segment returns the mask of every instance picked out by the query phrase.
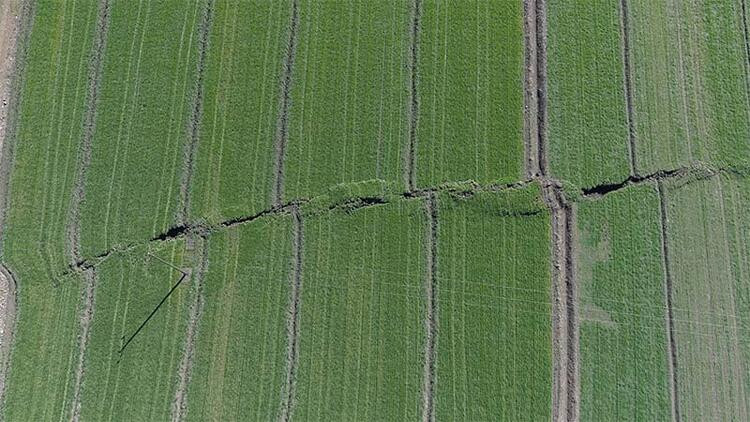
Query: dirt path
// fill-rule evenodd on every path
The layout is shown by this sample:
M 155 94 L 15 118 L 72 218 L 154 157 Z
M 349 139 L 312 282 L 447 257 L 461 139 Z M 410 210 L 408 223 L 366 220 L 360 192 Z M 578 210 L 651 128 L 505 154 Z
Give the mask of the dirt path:
M 203 280 L 208 264 L 208 248 L 206 239 L 199 237 L 188 237 L 186 241 L 187 245 L 188 253 L 194 253 L 195 247 L 195 243 L 199 243 L 198 249 L 198 253 L 194 255 L 200 258 L 200 262 L 196 263 L 198 270 L 193 278 L 194 292 L 194 299 L 189 311 L 189 317 L 184 349 L 178 372 L 178 383 L 175 392 L 175 396 L 172 407 L 172 421 L 177 422 L 185 419 L 187 412 L 187 395 L 188 387 L 192 371 L 195 349 L 195 340 L 197 336 L 198 326 L 202 313 L 204 304 L 203 289 Z M 185 270 L 192 272 L 192 269 Z
M 436 380 L 435 370 L 436 364 L 438 323 L 437 300 L 437 242 L 438 234 L 437 205 L 434 193 L 430 193 L 425 202 L 426 211 L 429 219 L 429 228 L 426 238 L 427 249 L 426 254 L 426 275 L 424 285 L 426 303 L 425 324 L 425 342 L 422 397 L 422 422 L 431 422 L 435 420 L 434 407 L 434 400 Z
M 289 37 L 283 71 L 283 75 L 281 83 L 281 93 L 275 139 L 275 157 L 271 201 L 274 207 L 281 207 L 284 195 L 284 168 L 288 135 L 288 117 L 291 98 L 292 78 L 292 74 L 295 58 L 299 20 L 299 7 L 298 0 L 294 0 L 292 7 L 291 21 L 289 28 Z
M 620 0 L 620 10 L 623 64 L 623 79 L 625 96 L 627 123 L 628 121 L 628 139 L 630 170 L 631 175 L 638 176 L 638 170 L 636 158 L 636 144 L 635 127 L 633 105 L 633 93 L 631 64 L 629 14 L 628 5 L 628 0 Z
M 672 421 L 681 421 L 678 396 L 677 348 L 676 350 L 675 333 L 673 311 L 673 291 L 671 269 L 669 258 L 668 233 L 667 199 L 665 189 L 661 181 L 657 181 L 657 187 L 660 200 L 661 236 L 662 263 L 664 275 L 664 284 L 663 288 L 665 301 L 667 309 L 666 316 L 666 329 L 668 348 L 667 358 L 668 362 L 670 396 L 672 413 Z
M 83 272 L 83 277 L 85 285 L 82 300 L 83 305 L 80 314 L 79 322 L 80 326 L 80 331 L 78 348 L 79 352 L 73 394 L 73 400 L 70 420 L 76 422 L 80 420 L 81 397 L 81 388 L 85 373 L 85 352 L 89 341 L 91 322 L 93 318 L 94 310 L 94 299 L 96 283 L 96 274 L 93 268 Z
M 299 332 L 301 297 L 303 261 L 303 245 L 304 241 L 303 230 L 303 220 L 298 207 L 294 206 L 292 210 L 294 224 L 293 235 L 293 270 L 291 284 L 287 324 L 287 356 L 286 360 L 287 372 L 282 398 L 280 414 L 280 420 L 286 422 L 292 419 L 293 408 L 295 403 L 296 373 L 298 365 L 299 351 Z
M 524 20 L 525 67 L 524 90 L 524 127 L 525 177 L 529 179 L 539 176 L 539 136 L 538 132 L 539 124 L 538 120 L 537 69 L 537 31 L 536 24 L 537 20 L 535 0 L 523 0 Z
M 537 143 L 538 173 L 539 177 L 546 177 L 548 173 L 547 140 L 547 89 L 546 66 L 547 34 L 546 5 L 546 0 L 533 0 L 535 3 L 535 23 L 534 28 L 536 31 L 534 35 L 536 42 L 536 78 L 534 87 L 536 91 L 537 101 L 537 107 L 536 111 L 538 128 L 537 129 L 538 140 Z
M 196 154 L 198 144 L 201 119 L 203 108 L 204 78 L 206 59 L 208 52 L 211 26 L 213 18 L 213 0 L 208 0 L 202 18 L 199 31 L 199 55 L 197 67 L 196 80 L 194 88 L 192 113 L 189 121 L 187 140 L 185 144 L 180 189 L 180 210 L 175 225 L 180 226 L 186 225 L 190 210 L 190 197 L 189 193 L 194 171 Z
M 14 338 L 17 309 L 16 281 L 12 274 L 4 265 L 0 265 L 0 404 L 4 397 L 6 377 L 10 367 L 10 361 L 11 347 Z
M 409 125 L 409 135 L 408 142 L 405 149 L 404 178 L 407 191 L 411 192 L 416 190 L 416 149 L 419 111 L 418 80 L 419 40 L 421 13 L 421 0 L 414 0 L 412 8 L 412 21 L 410 35 L 409 73 L 410 83 L 408 119 Z

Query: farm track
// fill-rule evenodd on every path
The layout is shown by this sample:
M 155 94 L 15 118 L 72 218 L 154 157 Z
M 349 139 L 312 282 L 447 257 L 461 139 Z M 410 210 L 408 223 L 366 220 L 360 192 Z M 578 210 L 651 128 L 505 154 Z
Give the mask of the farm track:
M 547 39 L 546 0 L 533 0 L 535 3 L 534 7 L 535 23 L 534 27 L 535 31 L 533 35 L 536 42 L 536 71 L 535 88 L 537 99 L 535 113 L 537 117 L 537 160 L 538 162 L 537 177 L 546 177 L 548 173 L 547 140 L 547 135 L 546 131 L 547 123 L 547 96 L 546 59 Z
M 426 274 L 424 283 L 425 299 L 425 341 L 422 394 L 422 422 L 433 422 L 435 418 L 434 402 L 436 382 L 436 376 L 435 372 L 437 357 L 438 313 L 437 292 L 437 251 L 438 229 L 438 212 L 436 200 L 434 193 L 430 193 L 425 200 L 425 210 L 427 214 L 429 223 L 426 240 L 427 249 L 426 254 Z
M 10 368 L 11 347 L 14 339 L 17 317 L 18 302 L 17 289 L 17 282 L 11 271 L 4 265 L 0 263 L 0 404 L 4 403 L 5 384 L 5 380 Z
M 631 67 L 629 15 L 628 0 L 620 0 L 620 11 L 622 46 L 623 68 L 623 78 L 627 120 L 628 130 L 628 138 L 630 173 L 633 177 L 639 174 L 637 165 L 636 148 L 636 138 L 634 117 L 633 104 L 633 95 L 632 72 Z
M 81 260 L 80 251 L 80 207 L 85 195 L 85 184 L 86 174 L 91 162 L 92 141 L 95 133 L 96 110 L 98 99 L 103 62 L 110 19 L 110 0 L 100 0 L 91 60 L 89 67 L 88 80 L 88 94 L 86 100 L 83 133 L 79 150 L 78 164 L 74 182 L 74 187 L 69 212 L 67 229 L 71 263 L 74 265 Z
M 6 209 L 8 205 L 10 180 L 14 158 L 14 154 L 20 107 L 22 99 L 20 94 L 29 41 L 33 25 L 34 9 L 34 2 L 30 0 L 21 0 L 16 4 L 21 4 L 21 15 L 16 19 L 10 19 L 10 13 L 3 12 L 3 20 L 0 24 L 4 36 L 8 34 L 9 39 L 2 42 L 2 48 L 8 50 L 0 51 L 0 58 L 4 59 L 4 64 L 0 70 L 0 98 L 2 102 L 0 110 L 0 255 L 2 254 Z M 3 7 L 9 7 L 13 2 L 5 2 Z
M 281 206 L 284 195 L 284 175 L 286 148 L 288 139 L 289 111 L 291 98 L 292 78 L 292 74 L 294 65 L 297 41 L 299 21 L 299 4 L 298 0 L 294 0 L 292 6 L 291 21 L 289 27 L 289 36 L 285 60 L 283 68 L 283 75 L 280 88 L 281 92 L 279 103 L 279 111 L 277 121 L 274 148 L 275 153 L 272 189 L 271 196 L 271 203 L 277 207 Z
M 172 407 L 172 421 L 177 422 L 184 420 L 187 413 L 187 393 L 190 380 L 195 352 L 195 340 L 197 336 L 198 324 L 201 318 L 204 304 L 203 289 L 203 281 L 208 264 L 208 249 L 206 237 L 192 236 L 187 237 L 188 251 L 195 251 L 195 243 L 199 242 L 199 252 L 193 256 L 199 257 L 198 270 L 194 275 L 193 281 L 194 289 L 194 298 L 189 311 L 189 317 L 185 339 L 185 344 L 178 372 L 178 381 L 174 401 Z
M 405 152 L 404 181 L 408 191 L 416 191 L 416 150 L 419 110 L 418 83 L 419 39 L 419 32 L 421 16 L 421 0 L 414 0 L 412 7 L 412 21 L 410 35 L 411 39 L 409 63 L 409 74 L 410 82 L 408 119 L 409 129 L 409 137 Z
M 681 421 L 679 408 L 677 354 L 673 310 L 673 288 L 669 255 L 668 236 L 667 197 L 661 180 L 657 180 L 657 187 L 660 205 L 661 235 L 662 263 L 664 274 L 664 298 L 667 306 L 666 321 L 667 346 L 669 351 L 667 355 L 669 376 L 670 399 L 671 405 L 672 421 Z
M 96 110 L 104 55 L 110 18 L 110 5 L 109 0 L 100 0 L 91 60 L 89 65 L 88 82 L 88 94 L 86 100 L 83 133 L 79 151 L 78 166 L 76 172 L 68 217 L 67 232 L 71 265 L 75 265 L 81 261 L 80 248 L 80 206 L 84 198 L 86 173 L 91 161 L 91 145 L 95 130 Z M 93 267 L 81 272 L 84 283 L 82 297 L 82 307 L 79 320 L 78 356 L 70 415 L 70 420 L 76 422 L 80 420 L 81 398 L 81 390 L 85 372 L 85 356 L 90 334 L 91 319 L 93 319 L 96 282 L 96 271 Z
M 96 282 L 96 269 L 89 269 L 82 272 L 85 287 L 82 296 L 82 301 L 83 305 L 79 319 L 80 328 L 80 332 L 78 340 L 78 357 L 73 394 L 73 400 L 71 409 L 70 420 L 76 422 L 80 420 L 81 400 L 81 389 L 85 373 L 85 355 L 90 335 L 91 322 L 94 316 L 94 305 Z
M 299 351 L 299 331 L 302 281 L 304 237 L 303 232 L 303 220 L 300 214 L 298 206 L 293 206 L 291 210 L 294 223 L 293 230 L 293 266 L 289 303 L 289 308 L 287 312 L 287 353 L 286 362 L 287 372 L 281 399 L 280 420 L 285 422 L 291 420 L 296 398 L 296 372 L 298 367 Z
M 194 171 L 196 153 L 199 140 L 200 125 L 203 109 L 203 99 L 205 66 L 209 45 L 210 31 L 213 18 L 213 0 L 207 0 L 201 21 L 199 32 L 199 53 L 192 105 L 192 110 L 187 130 L 188 136 L 184 148 L 182 172 L 180 187 L 180 210 L 176 220 L 178 225 L 186 225 L 190 210 L 190 188 Z
M 10 178 L 13 162 L 16 132 L 18 127 L 18 117 L 20 108 L 22 77 L 33 20 L 34 10 L 32 1 L 5 1 L 0 9 L 0 29 L 2 36 L 0 40 L 0 95 L 0 155 L 0 256 L 4 238 L 5 218 L 8 201 Z M 14 341 L 18 312 L 17 280 L 10 269 L 0 262 L 0 408 L 4 408 L 5 396 L 6 378 L 10 370 L 12 346 Z M 15 17 L 10 9 L 14 5 L 20 7 L 20 15 Z M 5 418 L 0 414 L 0 420 Z
M 540 126 L 538 122 L 539 117 L 537 113 L 538 95 L 536 87 L 538 86 L 537 63 L 537 41 L 536 37 L 537 29 L 536 4 L 535 0 L 524 0 L 523 4 L 524 22 L 524 43 L 525 47 L 524 62 L 525 69 L 524 86 L 524 150 L 525 154 L 524 165 L 525 177 L 529 179 L 539 176 L 539 135 L 538 130 Z

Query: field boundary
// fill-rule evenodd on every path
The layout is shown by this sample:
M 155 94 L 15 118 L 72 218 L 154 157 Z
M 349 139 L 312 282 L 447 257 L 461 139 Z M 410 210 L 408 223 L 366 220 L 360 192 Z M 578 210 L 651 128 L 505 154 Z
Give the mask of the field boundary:
M 428 219 L 428 230 L 426 234 L 426 271 L 424 283 L 425 300 L 425 338 L 423 372 L 422 403 L 422 422 L 431 422 L 435 420 L 434 398 L 437 378 L 435 372 L 437 356 L 438 316 L 437 284 L 438 280 L 437 272 L 438 206 L 434 193 L 430 193 L 425 200 L 425 209 Z
M 284 192 L 284 179 L 286 150 L 288 139 L 288 117 L 291 100 L 292 75 L 295 59 L 299 21 L 299 5 L 298 0 L 293 0 L 292 5 L 291 21 L 289 27 L 289 36 L 285 60 L 283 65 L 282 78 L 280 86 L 279 110 L 277 120 L 276 131 L 274 143 L 274 166 L 271 199 L 271 204 L 276 207 L 280 206 L 283 200 Z
M 210 33 L 213 17 L 213 0 L 207 0 L 205 6 L 199 30 L 199 49 L 191 114 L 187 130 L 187 141 L 184 146 L 182 171 L 179 195 L 180 206 L 179 213 L 176 219 L 178 224 L 186 224 L 190 211 L 190 190 L 193 176 L 203 110 L 204 75 L 206 59 L 208 53 L 210 38 Z
M 185 343 L 178 371 L 178 380 L 173 401 L 171 418 L 173 422 L 178 422 L 184 420 L 187 414 L 187 405 L 188 387 L 191 379 L 195 350 L 195 343 L 204 306 L 203 285 L 204 279 L 208 266 L 208 242 L 206 237 L 198 236 L 187 236 L 187 250 L 192 251 L 196 241 L 200 241 L 199 252 L 196 256 L 201 260 L 197 264 L 198 269 L 194 276 L 194 299 L 190 306 L 185 338 Z M 190 269 L 192 277 L 193 271 Z
M 78 359 L 73 392 L 73 401 L 71 405 L 70 421 L 75 422 L 80 421 L 81 399 L 81 392 L 86 369 L 85 364 L 85 357 L 90 335 L 91 322 L 94 316 L 95 308 L 96 270 L 92 268 L 82 272 L 85 287 L 82 293 L 82 307 L 79 318 L 80 332 L 78 346 Z
M 89 64 L 88 81 L 88 92 L 85 105 L 85 115 L 83 123 L 83 133 L 79 149 L 78 164 L 74 181 L 74 188 L 72 193 L 67 226 L 68 244 L 71 262 L 74 265 L 81 261 L 80 248 L 80 207 L 85 197 L 85 184 L 86 176 L 91 159 L 92 143 L 95 131 L 96 113 L 103 62 L 110 20 L 110 0 L 100 0 L 95 33 L 92 48 L 92 56 Z
M 303 260 L 304 230 L 303 219 L 298 206 L 292 206 L 291 211 L 294 223 L 293 230 L 293 269 L 290 279 L 291 287 L 289 301 L 289 308 L 287 312 L 287 343 L 286 376 L 281 399 L 280 420 L 286 422 L 291 420 L 296 399 L 296 372 L 298 367 L 299 353 L 299 332 L 302 282 Z
M 666 307 L 666 330 L 668 351 L 667 356 L 672 421 L 676 422 L 681 420 L 679 407 L 677 349 L 675 338 L 675 332 L 673 310 L 673 287 L 669 255 L 667 203 L 667 198 L 662 180 L 657 180 L 657 188 L 660 205 L 660 226 L 662 260 L 662 264 L 664 275 L 664 281 L 663 288 Z
M 404 181 L 407 191 L 416 191 L 416 154 L 419 111 L 418 80 L 419 41 L 421 18 L 421 0 L 414 0 L 412 4 L 411 19 L 409 62 L 408 68 L 409 76 L 409 111 L 408 109 L 409 136 L 404 155 L 405 159 L 404 170 Z
M 619 4 L 622 42 L 621 41 L 623 64 L 623 85 L 625 97 L 626 113 L 628 128 L 628 142 L 630 173 L 633 177 L 639 174 L 637 165 L 636 146 L 636 132 L 634 119 L 633 98 L 632 70 L 630 52 L 630 38 L 629 15 L 628 0 L 620 0 Z
M 525 178 L 531 178 L 539 176 L 539 145 L 538 98 L 537 88 L 538 84 L 537 67 L 537 27 L 536 4 L 535 0 L 523 0 L 524 26 L 524 45 L 525 49 L 524 62 L 525 69 L 524 86 L 524 147 L 525 157 L 524 162 Z
M 14 343 L 18 312 L 18 297 L 17 293 L 18 285 L 17 280 L 10 269 L 7 268 L 4 264 L 0 264 L 0 277 L 2 277 L 3 291 L 4 296 L 1 300 L 2 311 L 0 325 L 3 329 L 0 332 L 0 409 L 4 408 L 4 401 L 6 388 L 6 379 L 10 369 L 12 347 Z M 0 419 L 4 419 L 2 414 Z
M 0 123 L 2 127 L 0 133 L 0 182 L 0 257 L 3 253 L 4 235 L 6 214 L 9 201 L 9 195 L 12 170 L 14 163 L 16 138 L 19 125 L 19 115 L 23 99 L 21 93 L 23 82 L 23 76 L 31 32 L 33 27 L 35 10 L 33 0 L 20 0 L 21 8 L 20 18 L 16 23 L 14 29 L 15 40 L 11 41 L 15 63 L 12 68 L 8 83 L 8 107 Z

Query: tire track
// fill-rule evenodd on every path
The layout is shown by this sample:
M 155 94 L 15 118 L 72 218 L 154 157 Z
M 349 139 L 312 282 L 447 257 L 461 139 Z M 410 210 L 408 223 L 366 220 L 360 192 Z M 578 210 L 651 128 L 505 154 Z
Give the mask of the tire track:
M 280 420 L 284 422 L 291 420 L 296 398 L 296 374 L 299 356 L 299 332 L 302 283 L 304 230 L 302 217 L 298 206 L 293 206 L 292 211 L 292 217 L 294 222 L 293 233 L 293 249 L 294 253 L 288 314 L 287 327 L 287 357 L 286 361 L 287 369 L 286 379 L 282 393 Z
M 538 108 L 537 83 L 537 50 L 536 5 L 534 0 L 523 0 L 524 24 L 525 68 L 524 87 L 524 129 L 525 175 L 527 179 L 540 176 L 539 161 L 539 128 L 537 106 Z
M 295 58 L 299 20 L 299 7 L 298 0 L 294 0 L 292 4 L 292 9 L 291 20 L 289 28 L 289 37 L 283 71 L 283 75 L 281 85 L 281 95 L 276 130 L 274 150 L 275 151 L 273 180 L 271 196 L 271 203 L 273 207 L 280 207 L 282 203 L 284 194 L 284 171 L 285 159 L 288 136 L 288 117 L 291 99 L 292 75 Z
M 22 101 L 21 90 L 23 82 L 23 76 L 30 36 L 34 21 L 34 2 L 30 0 L 20 0 L 21 7 L 19 19 L 11 19 L 11 28 L 7 28 L 11 46 L 4 60 L 13 61 L 7 76 L 8 81 L 0 81 L 4 91 L 7 87 L 7 93 L 3 91 L 3 101 L 7 101 L 8 105 L 0 114 L 0 251 L 2 256 L 6 213 L 9 202 L 9 193 L 11 174 L 14 161 L 14 154 L 20 110 Z M 9 7 L 11 3 L 7 3 L 4 7 Z
M 630 171 L 631 175 L 636 176 L 639 174 L 637 165 L 635 124 L 634 120 L 633 101 L 632 69 L 630 61 L 630 38 L 629 17 L 628 0 L 620 0 L 620 14 L 621 26 L 622 46 L 623 68 L 624 73 L 623 77 L 624 85 L 626 108 L 626 112 L 628 127 L 628 141 L 629 151 Z
M 414 0 L 412 10 L 411 40 L 409 68 L 410 82 L 410 106 L 408 114 L 409 128 L 409 137 L 404 156 L 405 156 L 404 179 L 407 191 L 416 191 L 416 150 L 419 110 L 418 83 L 419 38 L 421 18 L 421 0 Z
M 18 304 L 17 285 L 17 281 L 14 275 L 4 264 L 0 264 L 0 299 L 0 408 L 4 408 L 4 402 L 6 386 L 6 378 L 10 369 L 12 346 L 14 342 L 16 328 Z M 1 421 L 4 415 L 0 415 Z
M 661 180 L 657 180 L 657 188 L 660 201 L 661 244 L 662 260 L 662 264 L 664 275 L 664 297 L 667 309 L 666 316 L 666 330 L 668 347 L 669 351 L 667 355 L 669 376 L 671 409 L 672 411 L 672 421 L 681 421 L 680 415 L 678 391 L 678 377 L 677 350 L 675 338 L 675 333 L 673 309 L 673 286 L 671 272 L 671 266 L 669 258 L 668 233 L 667 198 L 663 184 Z
M 109 0 L 100 0 L 88 78 L 88 90 L 82 140 L 79 149 L 79 158 L 74 187 L 72 195 L 67 227 L 68 246 L 70 254 L 71 265 L 76 265 L 83 260 L 80 253 L 80 206 L 84 198 L 86 173 L 91 160 L 91 145 L 95 130 L 96 109 L 110 17 L 110 5 Z M 73 400 L 71 407 L 70 420 L 76 422 L 80 419 L 81 397 L 81 389 L 85 373 L 85 356 L 90 333 L 91 321 L 93 317 L 96 282 L 96 270 L 92 268 L 81 272 L 84 283 L 82 298 L 83 305 L 79 319 L 80 331 L 78 349 L 78 361 L 73 392 Z
M 86 100 L 86 107 L 82 140 L 79 149 L 79 156 L 68 220 L 68 245 L 70 252 L 71 265 L 75 265 L 81 261 L 80 248 L 80 207 L 85 195 L 85 183 L 86 175 L 91 159 L 91 148 L 95 129 L 96 109 L 98 98 L 102 68 L 110 19 L 110 5 L 109 0 L 100 0 L 95 35 L 93 45 L 93 52 L 89 68 L 88 81 L 88 94 Z
M 183 153 L 183 168 L 180 186 L 180 210 L 176 220 L 176 225 L 186 225 L 190 210 L 190 189 L 193 177 L 203 109 L 204 78 L 206 59 L 209 47 L 210 31 L 213 18 L 213 0 L 207 0 L 199 30 L 199 53 L 194 90 L 193 105 L 187 131 L 188 134 Z
M 80 332 L 78 340 L 78 348 L 79 352 L 73 394 L 73 399 L 70 418 L 71 421 L 76 422 L 80 421 L 81 399 L 81 388 L 84 380 L 85 372 L 85 354 L 90 336 L 90 332 L 91 322 L 94 315 L 95 303 L 96 275 L 95 269 L 90 269 L 82 272 L 85 288 L 82 294 L 82 299 L 83 305 L 79 319 L 80 328 Z
M 536 41 L 536 87 L 537 107 L 536 111 L 538 128 L 537 129 L 537 137 L 538 177 L 546 177 L 548 173 L 547 140 L 546 126 L 547 124 L 547 91 L 546 68 L 547 32 L 546 7 L 546 0 L 533 0 L 535 3 L 534 7 L 535 21 L 534 29 L 536 30 L 534 37 Z
M 195 255 L 200 257 L 200 261 L 198 264 L 198 270 L 195 274 L 194 283 L 194 299 L 189 311 L 189 318 L 185 340 L 185 344 L 178 372 L 178 381 L 174 400 L 172 406 L 172 413 L 171 418 L 173 422 L 183 421 L 187 414 L 187 396 L 190 379 L 192 372 L 195 349 L 195 343 L 198 332 L 198 325 L 202 315 L 204 303 L 203 288 L 204 277 L 208 266 L 208 251 L 207 238 L 191 236 L 186 239 L 188 251 L 193 251 L 196 241 L 200 242 L 199 249 L 199 253 Z
M 437 251 L 438 223 L 437 204 L 434 193 L 430 193 L 427 197 L 425 203 L 425 208 L 429 221 L 429 228 L 426 241 L 427 248 L 426 255 L 426 275 L 424 283 L 424 287 L 426 302 L 425 325 L 425 344 L 423 370 L 422 405 L 422 422 L 431 422 L 435 421 L 434 406 L 434 400 L 436 381 L 436 347 L 438 331 L 437 274 Z

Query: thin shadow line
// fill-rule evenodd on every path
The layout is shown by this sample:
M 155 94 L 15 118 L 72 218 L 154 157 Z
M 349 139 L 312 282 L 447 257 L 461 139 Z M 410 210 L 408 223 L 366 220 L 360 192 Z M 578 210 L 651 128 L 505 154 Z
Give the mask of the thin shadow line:
M 126 348 L 141 331 L 149 321 L 184 280 L 188 274 L 170 263 L 152 254 L 148 253 L 147 255 L 155 258 L 159 261 L 181 273 L 179 280 L 175 283 L 166 295 L 162 299 L 149 315 L 141 324 L 122 346 L 118 352 L 121 355 Z M 122 339 L 124 339 L 123 335 Z

